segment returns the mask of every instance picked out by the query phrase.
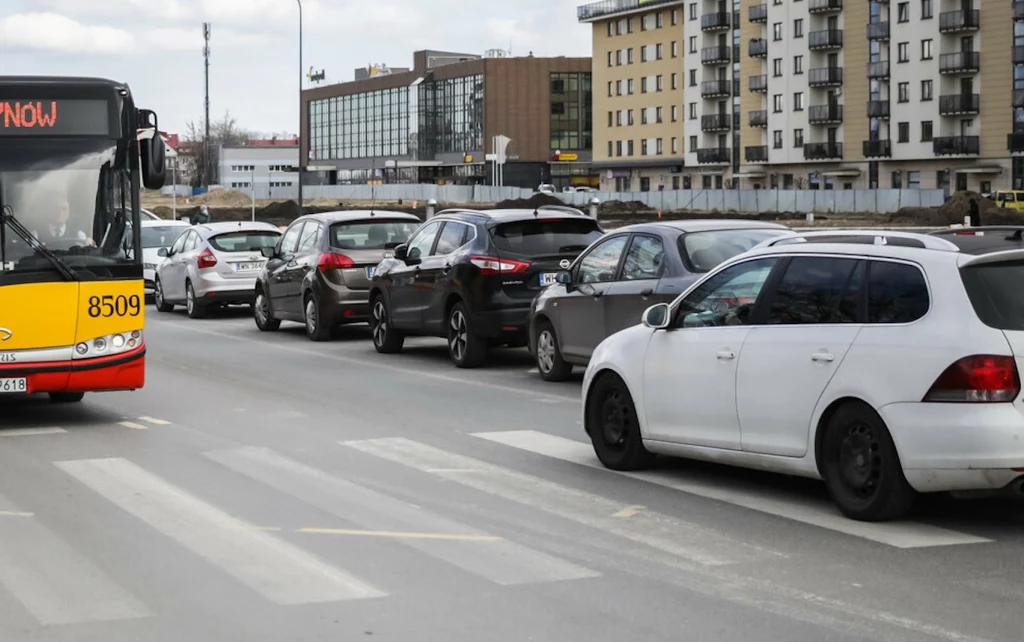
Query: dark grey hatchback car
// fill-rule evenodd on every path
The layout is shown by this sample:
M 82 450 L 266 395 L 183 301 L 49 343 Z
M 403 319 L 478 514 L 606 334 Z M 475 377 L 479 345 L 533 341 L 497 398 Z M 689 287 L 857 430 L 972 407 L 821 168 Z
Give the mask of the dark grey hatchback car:
M 565 380 L 571 373 L 574 365 L 586 366 L 596 346 L 610 335 L 639 323 L 644 310 L 655 303 L 672 301 L 705 273 L 721 263 L 772 237 L 788 232 L 790 228 L 774 223 L 720 220 L 688 220 L 637 224 L 616 229 L 591 244 L 567 269 L 557 275 L 555 284 L 544 289 L 533 301 L 530 314 L 530 349 L 535 357 L 540 375 L 548 381 Z

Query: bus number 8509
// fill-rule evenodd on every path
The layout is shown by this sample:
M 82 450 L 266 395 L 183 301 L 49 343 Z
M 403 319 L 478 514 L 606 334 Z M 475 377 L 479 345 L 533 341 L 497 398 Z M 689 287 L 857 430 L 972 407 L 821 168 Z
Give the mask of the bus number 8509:
M 101 317 L 106 318 L 116 316 L 120 317 L 129 316 L 138 316 L 141 311 L 141 303 L 139 295 L 132 295 L 128 296 L 122 295 L 115 296 L 111 295 L 89 297 L 88 313 L 90 317 L 97 318 Z

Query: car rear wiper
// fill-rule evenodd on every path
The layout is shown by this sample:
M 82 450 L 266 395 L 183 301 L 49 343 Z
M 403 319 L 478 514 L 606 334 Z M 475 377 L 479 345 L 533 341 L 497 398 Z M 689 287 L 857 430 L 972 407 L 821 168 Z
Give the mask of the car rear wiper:
M 561 246 L 559 249 L 559 253 L 572 252 L 580 252 L 586 249 L 589 245 L 569 245 L 565 246 Z
M 0 214 L 0 230 L 9 227 L 31 247 L 42 255 L 66 281 L 74 281 L 78 280 L 76 273 L 51 251 L 42 244 L 15 216 L 12 207 L 5 204 Z

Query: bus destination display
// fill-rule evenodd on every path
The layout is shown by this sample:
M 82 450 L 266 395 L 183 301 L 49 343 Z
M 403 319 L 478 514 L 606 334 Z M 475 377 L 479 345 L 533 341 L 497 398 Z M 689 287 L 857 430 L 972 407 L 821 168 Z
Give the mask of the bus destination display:
M 76 99 L 12 99 L 0 98 L 0 136 L 87 136 L 106 136 L 110 134 L 110 104 L 104 100 Z

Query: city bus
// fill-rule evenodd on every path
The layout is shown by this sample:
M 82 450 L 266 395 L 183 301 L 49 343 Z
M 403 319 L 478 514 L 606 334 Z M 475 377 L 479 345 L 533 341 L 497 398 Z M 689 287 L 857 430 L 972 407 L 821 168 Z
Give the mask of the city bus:
M 127 84 L 95 78 L 0 76 L 0 345 L 0 404 L 7 396 L 47 393 L 53 402 L 78 402 L 91 391 L 135 390 L 143 387 L 145 378 L 144 293 L 140 227 L 140 188 L 159 189 L 165 181 L 165 151 L 155 112 L 137 108 Z

